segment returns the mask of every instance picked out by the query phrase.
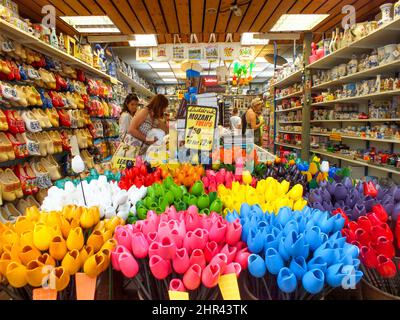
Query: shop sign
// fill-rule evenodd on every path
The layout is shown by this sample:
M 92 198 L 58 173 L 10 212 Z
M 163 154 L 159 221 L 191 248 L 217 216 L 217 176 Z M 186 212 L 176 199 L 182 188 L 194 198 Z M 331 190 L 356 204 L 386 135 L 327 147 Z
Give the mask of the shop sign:
M 185 147 L 189 149 L 199 150 L 206 151 L 211 151 L 212 149 L 217 118 L 217 108 L 210 107 L 194 106 L 188 106 L 187 110 L 185 132 Z

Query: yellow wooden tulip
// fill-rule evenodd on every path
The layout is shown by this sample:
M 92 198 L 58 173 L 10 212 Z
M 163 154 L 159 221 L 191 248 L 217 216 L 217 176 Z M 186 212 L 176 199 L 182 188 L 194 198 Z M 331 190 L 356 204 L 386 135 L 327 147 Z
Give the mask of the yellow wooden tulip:
M 60 223 L 61 223 L 60 227 L 62 235 L 65 238 L 67 238 L 70 231 L 71 230 L 71 226 L 67 219 L 66 220 L 65 216 L 61 215 L 60 218 Z
M 50 254 L 46 253 L 43 254 L 36 259 L 41 263 L 46 266 L 50 266 L 55 267 L 56 264 L 54 258 L 49 255 Z
M 23 287 L 28 283 L 27 280 L 27 270 L 25 266 L 15 261 L 11 261 L 8 265 L 7 267 L 6 274 L 7 279 L 10 285 L 15 288 L 19 288 Z
M 301 211 L 307 204 L 307 200 L 301 198 L 297 200 L 296 200 L 293 206 L 293 210 L 298 211 L 296 210 Z
M 37 223 L 34 228 L 33 239 L 33 240 L 35 247 L 42 251 L 44 251 L 48 249 L 51 240 L 53 235 L 53 232 L 48 226 L 43 223 Z
M 21 261 L 24 265 L 27 265 L 30 261 L 35 260 L 41 255 L 40 251 L 36 248 L 29 245 L 25 245 L 21 250 L 19 253 L 19 257 Z
M 288 196 L 295 201 L 296 201 L 301 198 L 302 198 L 303 194 L 303 186 L 299 184 L 297 184 L 288 192 Z
M 18 242 L 19 238 L 17 233 L 14 231 L 10 229 L 7 229 L 2 235 L 2 244 L 9 244 L 11 245 L 17 242 Z
M 93 247 L 95 253 L 97 253 L 101 248 L 104 242 L 103 235 L 100 230 L 96 230 L 92 232 L 87 241 L 87 244 Z
M 57 226 L 61 227 L 61 215 L 60 213 L 55 211 L 51 211 L 48 215 L 47 219 L 47 223 L 48 225 L 54 227 L 52 226 Z
M 34 287 L 38 287 L 41 286 L 43 281 L 45 277 L 45 273 L 44 275 L 43 270 L 44 265 L 40 262 L 36 260 L 35 260 L 28 262 L 26 274 L 28 284 Z
M 75 249 L 68 252 L 67 253 L 62 261 L 62 267 L 71 275 L 72 275 L 79 271 L 80 267 L 82 266 L 82 262 L 80 256 L 80 252 Z
M 17 234 L 21 235 L 23 232 L 33 230 L 34 226 L 34 224 L 30 219 L 25 216 L 19 216 L 16 221 L 15 224 L 15 230 Z
M 53 269 L 50 274 L 50 284 L 54 284 L 55 287 L 51 289 L 54 289 L 60 291 L 64 290 L 68 285 L 70 281 L 70 277 L 69 273 L 65 270 L 65 268 L 61 266 Z
M 23 232 L 20 237 L 20 242 L 21 246 L 30 245 L 30 246 L 34 246 L 33 239 L 33 230 L 30 230 Z
M 49 246 L 49 252 L 51 256 L 52 257 L 56 260 L 60 260 L 59 261 L 63 259 L 67 252 L 67 248 L 66 243 L 63 237 L 59 235 L 56 235 L 51 241 L 50 245 Z
M 106 249 L 110 251 L 111 252 L 118 244 L 116 240 L 112 238 L 113 239 L 110 239 L 105 242 L 104 243 L 101 249 L 101 250 Z
M 94 226 L 98 224 L 100 221 L 100 210 L 98 206 L 93 206 L 88 209 L 89 213 L 93 216 L 94 222 Z
M 38 221 L 40 217 L 40 213 L 39 209 L 35 206 L 33 206 L 26 209 L 26 217 L 33 222 L 37 222 Z
M 90 257 L 85 261 L 84 266 L 84 271 L 88 276 L 93 278 L 99 275 L 102 271 L 106 262 L 106 257 L 103 255 L 95 254 Z
M 89 209 L 83 208 L 81 209 L 80 222 L 80 226 L 84 229 L 88 229 L 94 226 L 95 224 L 95 219 L 92 211 L 87 210 Z
M 75 227 L 77 228 L 71 229 L 66 242 L 68 250 L 75 250 L 73 249 L 81 250 L 84 244 L 84 238 L 82 230 L 80 227 Z
M 89 245 L 85 245 L 81 250 L 80 253 L 80 257 L 82 265 L 83 265 L 90 256 L 94 255 L 94 251 L 93 247 Z
M 71 221 L 74 217 L 75 207 L 77 206 L 73 205 L 67 205 L 63 207 L 62 211 L 62 215 L 69 221 Z
M 12 262 L 11 254 L 8 252 L 3 252 L 0 259 L 0 274 L 3 274 L 1 275 L 6 276 L 6 272 L 8 264 L 11 262 Z

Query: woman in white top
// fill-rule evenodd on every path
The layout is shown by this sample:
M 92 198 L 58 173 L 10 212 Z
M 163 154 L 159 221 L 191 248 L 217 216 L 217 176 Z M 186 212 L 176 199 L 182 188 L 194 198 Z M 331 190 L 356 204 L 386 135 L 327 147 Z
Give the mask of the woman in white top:
M 119 127 L 120 137 L 121 141 L 127 133 L 132 120 L 137 111 L 139 102 L 139 100 L 136 94 L 130 93 L 126 98 L 124 102 L 121 115 L 119 121 Z
M 238 116 L 239 112 L 238 108 L 236 106 L 233 110 L 232 116 L 230 118 L 230 122 L 231 128 L 234 133 L 234 135 L 239 135 L 241 134 L 242 122 L 241 118 Z

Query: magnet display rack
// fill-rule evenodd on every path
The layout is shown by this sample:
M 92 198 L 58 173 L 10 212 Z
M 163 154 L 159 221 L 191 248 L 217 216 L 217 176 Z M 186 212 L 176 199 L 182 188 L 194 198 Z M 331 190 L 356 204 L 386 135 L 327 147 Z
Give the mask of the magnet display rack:
M 333 52 L 310 64 L 306 65 L 306 71 L 311 73 L 317 70 L 330 69 L 342 63 L 346 63 L 352 58 L 353 54 L 360 54 L 370 52 L 374 49 L 390 44 L 400 42 L 400 17 L 396 17 L 395 19 L 381 26 L 376 30 L 344 47 Z M 344 84 L 353 83 L 362 80 L 372 79 L 379 75 L 393 75 L 400 68 L 400 60 L 387 63 L 368 69 L 364 70 L 323 83 L 311 87 L 311 92 L 316 93 L 327 89 L 333 92 L 337 88 Z M 369 174 L 369 169 L 374 169 L 389 174 L 389 178 L 394 174 L 400 176 L 400 170 L 393 166 L 378 164 L 367 161 L 348 154 L 330 152 L 322 148 L 310 149 L 310 154 L 314 153 L 328 158 L 338 160 L 341 167 L 342 162 L 363 166 L 365 177 Z M 337 104 L 350 104 L 359 107 L 369 101 L 384 100 L 392 99 L 400 95 L 400 90 L 392 90 L 365 95 L 315 103 L 308 102 L 311 108 L 328 108 L 333 107 Z M 366 137 L 354 136 L 342 134 L 340 138 L 352 141 L 357 141 L 364 140 L 367 150 L 372 143 L 381 149 L 382 143 L 390 147 L 390 152 L 394 152 L 394 148 L 400 143 L 400 140 L 392 139 L 382 139 Z M 310 120 L 311 124 L 318 123 L 322 124 L 327 123 L 333 125 L 337 123 L 341 128 L 343 123 L 383 123 L 387 122 L 400 124 L 400 119 L 396 118 L 390 119 L 358 119 Z M 311 131 L 308 133 L 312 136 L 329 136 L 329 133 L 322 133 Z M 305 43 L 308 47 L 311 43 Z

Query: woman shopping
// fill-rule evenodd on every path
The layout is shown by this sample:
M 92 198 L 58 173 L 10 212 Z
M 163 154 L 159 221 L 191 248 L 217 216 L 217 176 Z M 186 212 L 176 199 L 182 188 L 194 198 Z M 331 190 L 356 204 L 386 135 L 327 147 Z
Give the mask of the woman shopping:
M 129 93 L 125 99 L 122 109 L 122 112 L 119 121 L 119 125 L 120 139 L 122 140 L 127 133 L 131 122 L 133 118 L 137 111 L 138 107 L 139 100 L 136 94 L 131 93 L 130 95 Z
M 168 105 L 168 99 L 163 95 L 159 94 L 152 98 L 152 99 L 148 105 L 136 113 L 131 122 L 128 131 L 128 133 L 125 139 L 125 142 L 131 145 L 140 147 L 139 154 L 144 154 L 146 151 L 149 145 L 153 144 L 156 140 L 147 138 L 149 132 L 153 129 L 161 129 L 166 134 L 168 134 L 168 128 L 167 123 L 165 117 L 165 113 L 167 109 Z
M 261 144 L 261 134 L 259 129 L 264 123 L 264 121 L 259 119 L 259 115 L 261 115 L 262 105 L 263 107 L 263 102 L 260 98 L 256 98 L 252 100 L 250 108 L 243 114 L 242 119 L 242 134 L 244 135 L 246 134 L 246 130 L 250 130 L 248 129 L 254 130 L 254 144 L 259 145 Z

